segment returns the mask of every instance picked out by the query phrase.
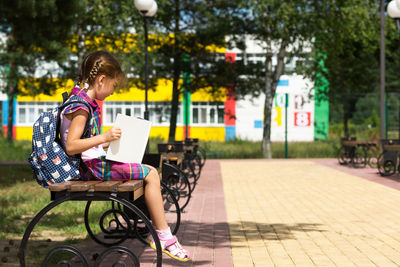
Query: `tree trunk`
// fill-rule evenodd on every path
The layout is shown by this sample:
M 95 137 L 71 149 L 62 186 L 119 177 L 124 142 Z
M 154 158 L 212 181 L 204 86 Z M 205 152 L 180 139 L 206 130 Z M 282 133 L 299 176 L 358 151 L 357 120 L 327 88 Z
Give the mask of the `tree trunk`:
M 265 84 L 265 98 L 264 103 L 263 126 L 263 132 L 262 147 L 262 151 L 263 157 L 268 159 L 272 158 L 271 143 L 270 139 L 271 131 L 271 115 L 273 99 L 272 88 L 271 89 L 272 81 L 271 73 L 272 69 L 272 53 L 267 50 L 266 61 Z
M 264 117 L 263 132 L 262 147 L 262 151 L 263 157 L 268 158 L 272 158 L 271 143 L 270 137 L 271 133 L 271 114 L 273 103 L 274 96 L 277 88 L 278 82 L 284 70 L 284 61 L 286 52 L 286 48 L 289 42 L 285 39 L 281 41 L 280 49 L 277 56 L 277 65 L 272 75 L 272 59 L 271 44 L 271 40 L 267 41 L 266 71 L 266 75 L 265 78 L 266 82 L 265 86 Z
M 78 50 L 77 52 L 78 56 L 78 60 L 83 61 L 85 54 L 86 56 L 87 51 L 85 43 L 86 39 L 86 37 L 83 31 L 83 24 L 82 20 L 80 20 L 77 27 L 78 40 L 78 44 L 77 46 Z
M 168 142 L 172 142 L 175 141 L 176 128 L 177 120 L 178 109 L 179 99 L 179 84 L 181 69 L 181 54 L 179 50 L 179 39 L 177 36 L 180 30 L 179 26 L 180 16 L 180 11 L 179 0 L 175 0 L 175 18 L 174 41 L 174 52 L 173 50 L 174 59 L 173 66 L 174 64 L 173 79 L 172 98 L 171 105 L 171 109 L 170 124 Z
M 7 141 L 11 143 L 13 142 L 13 125 L 14 105 L 14 99 L 16 91 L 16 84 L 14 76 L 14 67 L 15 67 L 13 62 L 10 62 L 9 74 L 8 83 L 8 88 L 7 93 L 9 105 L 8 106 L 8 111 L 7 132 Z
M 348 117 L 347 112 L 344 112 L 343 117 L 344 133 L 345 137 L 348 138 L 349 138 L 349 134 L 348 121 Z
M 178 109 L 179 99 L 179 90 L 178 86 L 180 75 L 180 67 L 176 66 L 174 70 L 173 84 L 173 88 L 171 106 L 171 110 L 170 125 L 168 142 L 172 142 L 175 141 L 176 128 L 177 120 Z

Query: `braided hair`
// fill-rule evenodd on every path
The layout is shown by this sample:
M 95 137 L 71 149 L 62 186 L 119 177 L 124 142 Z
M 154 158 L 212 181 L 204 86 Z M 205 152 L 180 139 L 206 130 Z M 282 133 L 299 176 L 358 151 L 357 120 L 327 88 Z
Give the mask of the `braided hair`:
M 82 61 L 80 70 L 77 79 L 77 85 L 81 86 L 81 88 L 86 84 L 93 85 L 96 79 L 100 75 L 105 75 L 110 78 L 117 78 L 120 84 L 125 80 L 125 73 L 123 72 L 119 63 L 109 52 L 103 51 L 97 51 L 90 54 Z

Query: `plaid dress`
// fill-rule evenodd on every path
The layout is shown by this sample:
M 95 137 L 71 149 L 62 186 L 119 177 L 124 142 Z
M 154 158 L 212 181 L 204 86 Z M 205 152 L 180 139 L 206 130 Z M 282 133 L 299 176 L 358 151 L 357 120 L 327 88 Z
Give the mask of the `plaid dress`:
M 93 176 L 100 180 L 141 180 L 145 178 L 150 171 L 150 168 L 144 165 L 137 163 L 123 163 L 107 160 L 104 155 L 99 157 L 88 160 L 84 160 L 83 162 L 91 173 L 91 175 L 87 175 L 84 171 L 80 171 L 81 178 L 85 180 L 91 179 L 89 176 Z M 91 119 L 91 132 L 92 136 L 100 134 L 101 124 L 101 112 L 97 103 L 88 96 L 84 90 L 76 86 L 73 90 L 72 94 L 80 96 L 90 104 L 93 110 L 93 116 Z M 70 114 L 75 112 L 81 108 L 90 114 L 88 108 L 83 104 L 75 103 L 66 107 L 63 114 Z

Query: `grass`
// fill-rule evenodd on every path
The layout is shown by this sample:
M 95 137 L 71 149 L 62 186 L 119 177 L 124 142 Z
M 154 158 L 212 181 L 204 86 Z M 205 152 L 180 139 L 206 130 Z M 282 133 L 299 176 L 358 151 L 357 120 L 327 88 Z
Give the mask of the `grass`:
M 5 138 L 0 138 L 0 151 L 4 152 L 0 154 L 0 162 L 9 161 L 7 162 L 16 161 L 27 161 L 28 158 L 31 152 L 31 142 L 26 140 L 22 141 L 15 141 L 12 143 L 7 142 Z
M 21 170 L 15 172 L 8 168 L 8 173 L 14 175 L 12 179 L 8 178 L 4 175 L 4 166 L 0 171 L 1 175 L 0 184 L 0 239 L 15 240 L 18 242 L 22 237 L 27 226 L 34 216 L 43 208 L 50 203 L 50 195 L 48 190 L 41 187 L 34 181 L 30 172 L 29 167 L 22 166 Z M 28 259 L 34 263 L 36 259 L 48 252 L 52 248 L 59 245 L 58 243 L 67 244 L 81 243 L 88 238 L 84 222 L 85 201 L 70 201 L 61 204 L 53 209 L 43 217 L 35 227 L 28 244 L 34 244 L 28 250 L 33 254 L 28 254 Z M 96 202 L 96 205 L 91 205 L 89 220 L 91 227 L 95 233 L 101 232 L 98 226 L 98 219 L 108 206 L 105 202 Z M 23 174 L 17 177 L 17 173 Z
M 261 142 L 257 142 L 242 140 L 233 140 L 222 143 L 223 142 L 201 142 L 199 146 L 207 152 L 207 158 L 262 158 L 261 147 Z M 292 142 L 288 143 L 288 158 L 331 158 L 336 156 L 336 152 L 339 146 L 340 141 L 315 141 L 313 142 Z M 271 144 L 272 156 L 274 158 L 284 158 L 285 152 L 285 146 L 283 142 L 274 142 Z

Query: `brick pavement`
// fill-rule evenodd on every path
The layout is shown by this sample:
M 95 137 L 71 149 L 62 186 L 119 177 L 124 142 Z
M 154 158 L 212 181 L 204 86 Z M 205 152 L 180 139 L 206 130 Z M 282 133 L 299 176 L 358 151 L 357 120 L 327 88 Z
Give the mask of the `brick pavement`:
M 226 219 L 225 205 L 222 187 L 222 181 L 220 173 L 219 162 L 215 160 L 208 160 L 202 172 L 199 182 L 194 191 L 191 199 L 182 216 L 180 228 L 177 237 L 187 250 L 191 252 L 193 260 L 189 262 L 182 263 L 172 259 L 166 255 L 163 255 L 163 266 L 217 266 L 226 267 L 233 266 L 232 261 L 228 226 Z M 141 266 L 155 266 L 154 262 L 155 254 L 152 249 L 144 245 L 137 240 L 127 240 L 122 245 L 131 249 L 134 253 L 140 257 Z M 84 253 L 90 258 L 96 253 L 99 254 L 106 249 L 90 240 Z M 104 266 L 112 266 L 111 262 L 105 262 Z M 91 258 L 91 267 L 95 263 Z
M 182 217 L 182 224 L 178 237 L 188 250 L 192 252 L 194 262 L 180 263 L 163 256 L 163 266 L 215 266 L 219 267 L 278 266 L 400 266 L 400 231 L 398 206 L 400 202 L 400 189 L 398 176 L 386 178 L 380 177 L 376 170 L 371 168 L 357 169 L 338 165 L 335 159 L 306 159 L 298 160 L 208 160 L 190 203 Z M 154 252 L 137 241 L 128 241 L 124 243 L 140 256 L 142 266 L 153 266 Z M 91 253 L 105 250 L 91 243 L 90 248 Z
M 223 179 L 228 222 L 230 227 L 231 242 L 234 266 L 400 266 L 400 215 L 398 208 L 400 201 L 400 191 L 389 187 L 388 179 L 380 177 L 371 169 L 352 169 L 336 164 L 333 159 L 320 161 L 316 160 L 275 160 L 221 161 L 221 171 Z M 395 186 L 398 182 L 394 179 L 389 179 Z M 388 186 L 384 186 L 380 182 Z

